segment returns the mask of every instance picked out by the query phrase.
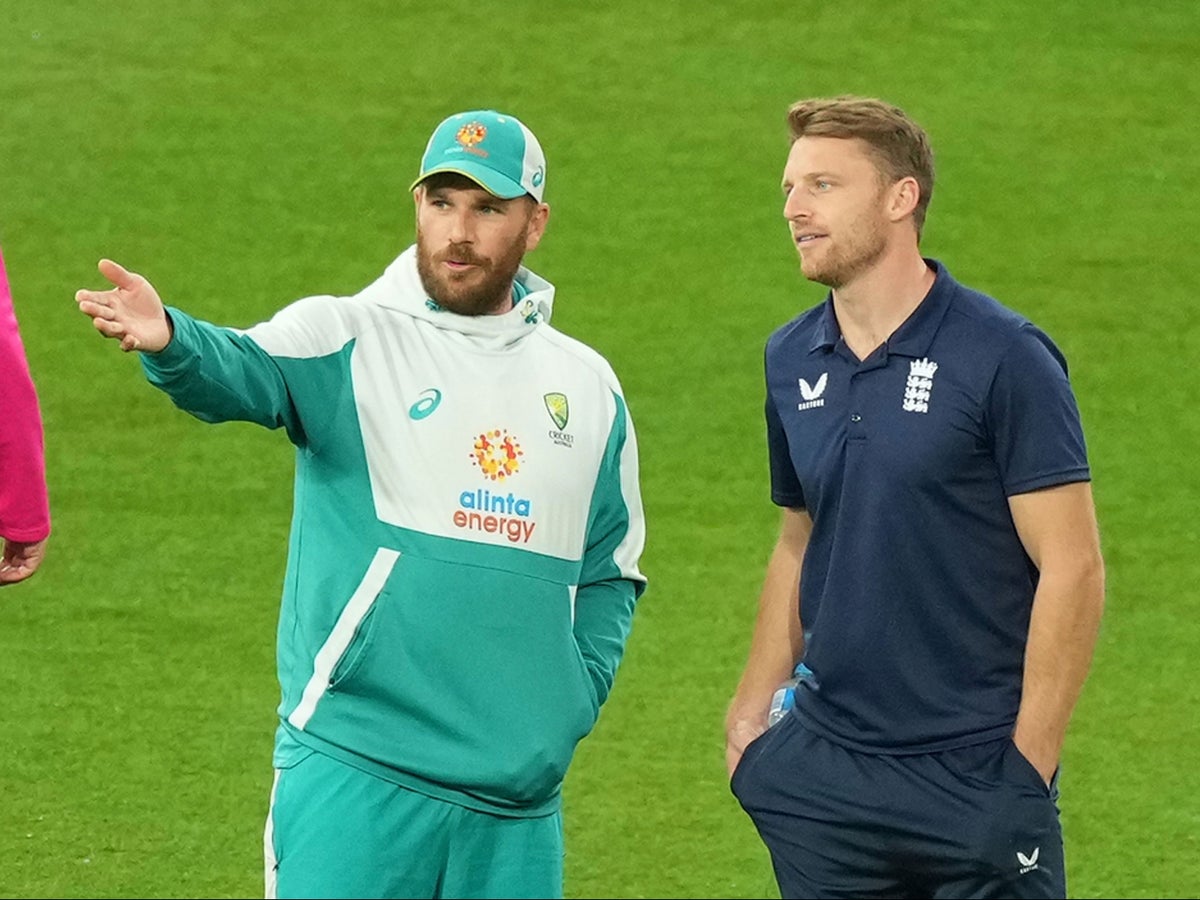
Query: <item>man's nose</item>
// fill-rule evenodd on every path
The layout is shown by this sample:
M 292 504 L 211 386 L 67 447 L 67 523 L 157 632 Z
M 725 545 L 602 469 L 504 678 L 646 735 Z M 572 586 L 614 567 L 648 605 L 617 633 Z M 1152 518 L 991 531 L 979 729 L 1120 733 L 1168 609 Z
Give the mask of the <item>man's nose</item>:
M 793 189 L 786 195 L 783 210 L 784 217 L 789 221 L 794 221 L 807 218 L 810 213 L 808 206 L 804 201 L 803 193 Z
M 473 237 L 473 233 L 470 222 L 470 217 L 466 211 L 458 212 L 451 216 L 448 238 L 450 242 L 456 244 L 467 243 L 471 241 Z

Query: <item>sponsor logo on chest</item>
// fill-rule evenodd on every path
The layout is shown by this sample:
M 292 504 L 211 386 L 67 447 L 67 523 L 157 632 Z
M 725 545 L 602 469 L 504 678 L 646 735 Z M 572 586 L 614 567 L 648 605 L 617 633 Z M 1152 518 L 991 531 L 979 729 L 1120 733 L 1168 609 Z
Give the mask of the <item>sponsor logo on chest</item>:
M 525 545 L 530 543 L 537 527 L 533 499 L 523 492 L 510 488 L 528 479 L 524 474 L 530 464 L 521 441 L 513 431 L 498 425 L 475 433 L 464 446 L 470 467 L 482 481 L 458 491 L 451 517 L 454 528 L 467 532 L 477 532 L 481 537 L 494 536 L 513 544 Z M 576 436 L 567 429 L 572 413 L 566 393 L 556 391 L 542 394 L 542 403 L 551 426 L 545 433 L 552 444 L 569 450 L 574 449 Z M 442 390 L 429 388 L 420 393 L 408 408 L 408 417 L 415 422 L 423 422 L 444 408 Z
M 533 518 L 532 500 L 502 489 L 523 470 L 524 453 L 517 438 L 506 429 L 497 427 L 480 432 L 474 437 L 469 454 L 472 466 L 476 468 L 489 487 L 461 490 L 458 499 L 458 507 L 452 514 L 453 524 L 460 529 L 500 535 L 512 543 L 528 543 L 537 525 Z

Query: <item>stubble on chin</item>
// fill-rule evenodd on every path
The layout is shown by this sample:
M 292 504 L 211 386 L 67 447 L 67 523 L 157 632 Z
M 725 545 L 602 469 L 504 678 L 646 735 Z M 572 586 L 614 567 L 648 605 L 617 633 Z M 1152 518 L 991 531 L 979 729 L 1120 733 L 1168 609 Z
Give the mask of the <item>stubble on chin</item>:
M 490 266 L 481 264 L 469 274 L 457 277 L 453 274 L 438 271 L 439 263 L 423 252 L 418 251 L 418 274 L 428 296 L 444 309 L 457 314 L 467 316 L 489 315 L 499 310 L 504 300 L 511 295 L 511 285 L 497 285 Z M 465 283 L 470 274 L 480 274 L 484 275 L 483 282 L 473 287 Z
M 840 287 L 842 281 L 828 265 L 823 266 L 814 262 L 806 262 L 801 254 L 798 261 L 801 274 L 806 280 L 832 288 Z
M 877 232 L 868 232 L 861 241 L 849 247 L 827 248 L 820 262 L 812 261 L 806 266 L 802 254 L 800 259 L 802 275 L 809 280 L 835 290 L 843 288 L 871 269 L 885 253 L 886 245 L 882 235 Z

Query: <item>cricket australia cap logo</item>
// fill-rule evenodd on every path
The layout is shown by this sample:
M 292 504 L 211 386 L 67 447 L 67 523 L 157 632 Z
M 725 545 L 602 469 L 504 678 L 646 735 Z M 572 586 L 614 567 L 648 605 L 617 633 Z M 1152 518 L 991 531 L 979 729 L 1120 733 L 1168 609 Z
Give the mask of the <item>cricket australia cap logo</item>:
M 799 378 L 798 383 L 801 401 L 798 405 L 798 411 L 823 406 L 825 402 L 823 396 L 828 380 L 828 372 L 821 374 L 814 384 L 810 385 L 806 378 Z
M 460 128 L 456 135 L 456 140 L 467 152 L 486 157 L 488 152 L 476 146 L 483 141 L 487 134 L 487 127 L 478 122 L 470 122 Z
M 569 404 L 566 394 L 559 392 L 552 392 L 544 395 L 544 401 L 546 409 L 556 428 L 548 431 L 548 435 L 554 443 L 568 447 L 573 446 L 573 436 L 565 431 L 569 418 Z
M 919 413 L 928 413 L 934 375 L 938 368 L 938 363 L 925 358 L 910 362 L 910 372 L 907 379 L 902 406 L 904 411 Z

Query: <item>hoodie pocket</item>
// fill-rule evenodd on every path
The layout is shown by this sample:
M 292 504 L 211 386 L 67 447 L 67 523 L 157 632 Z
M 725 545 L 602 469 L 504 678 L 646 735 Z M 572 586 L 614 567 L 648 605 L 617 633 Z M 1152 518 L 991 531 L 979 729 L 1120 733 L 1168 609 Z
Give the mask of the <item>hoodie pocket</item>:
M 345 680 L 358 666 L 365 653 L 375 601 L 385 586 L 400 555 L 399 551 L 387 548 L 378 548 L 362 579 L 344 607 L 328 637 L 315 656 L 313 673 L 305 687 L 300 701 L 288 717 L 288 722 L 298 728 L 303 729 L 315 711 L 317 704 L 330 687 Z

